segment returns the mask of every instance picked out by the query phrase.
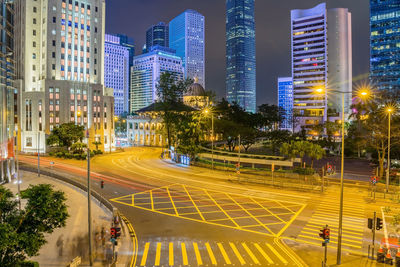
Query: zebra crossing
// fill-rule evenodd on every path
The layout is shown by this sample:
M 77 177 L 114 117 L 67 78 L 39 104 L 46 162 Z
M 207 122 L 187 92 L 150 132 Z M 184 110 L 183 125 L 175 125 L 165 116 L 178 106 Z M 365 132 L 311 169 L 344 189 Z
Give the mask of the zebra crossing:
M 331 195 L 330 198 L 323 199 L 310 219 L 300 233 L 297 238 L 298 241 L 302 241 L 320 246 L 322 240 L 319 236 L 320 231 L 326 224 L 331 229 L 330 236 L 331 234 L 330 243 L 336 246 L 338 239 L 338 229 L 340 205 L 339 196 L 337 195 Z M 366 222 L 365 217 L 364 203 L 363 200 L 352 195 L 351 197 L 345 197 L 343 208 L 342 247 L 347 250 L 356 251 L 362 249 L 364 230 Z M 351 201 L 346 201 L 346 199 L 351 199 Z
M 253 265 L 264 266 L 270 265 L 273 266 L 285 266 L 292 263 L 290 258 L 286 256 L 285 252 L 278 247 L 265 242 L 191 242 L 193 241 L 185 242 L 176 241 L 174 242 L 143 242 L 139 247 L 139 251 L 136 263 L 136 266 L 216 266 L 234 265 L 247 266 Z

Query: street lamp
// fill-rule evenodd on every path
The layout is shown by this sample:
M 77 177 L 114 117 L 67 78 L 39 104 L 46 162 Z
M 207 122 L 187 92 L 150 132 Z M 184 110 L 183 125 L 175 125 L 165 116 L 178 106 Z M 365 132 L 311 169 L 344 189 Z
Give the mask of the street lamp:
M 204 111 L 205 114 L 211 113 L 212 123 L 212 131 L 211 135 L 212 134 L 211 138 L 212 144 L 212 171 L 214 168 L 214 158 L 213 156 L 214 152 L 213 154 L 214 142 L 214 115 L 212 111 L 208 108 L 205 108 Z
M 344 132 L 345 128 L 344 103 L 345 105 L 344 96 L 346 94 L 350 94 L 353 92 L 346 92 L 335 90 L 329 90 L 329 92 L 335 93 L 339 93 L 341 94 L 342 106 L 342 114 L 341 125 L 342 131 L 341 135 L 342 139 L 341 150 L 341 165 L 340 188 L 340 204 L 339 219 L 338 236 L 338 240 L 337 245 L 338 243 L 337 252 L 337 265 L 341 265 L 341 251 L 342 239 L 343 217 L 343 200 L 344 178 Z M 369 96 L 370 95 L 369 91 L 365 90 L 360 90 L 358 93 L 359 97 L 363 97 L 364 98 Z M 320 88 L 316 89 L 315 90 L 316 93 L 321 94 L 325 92 L 325 90 Z
M 389 185 L 390 167 L 390 150 L 391 132 L 391 117 L 394 110 L 394 108 L 390 106 L 389 105 L 386 109 L 386 111 L 388 114 L 388 158 L 387 162 L 386 179 L 386 191 L 387 193 L 389 189 Z

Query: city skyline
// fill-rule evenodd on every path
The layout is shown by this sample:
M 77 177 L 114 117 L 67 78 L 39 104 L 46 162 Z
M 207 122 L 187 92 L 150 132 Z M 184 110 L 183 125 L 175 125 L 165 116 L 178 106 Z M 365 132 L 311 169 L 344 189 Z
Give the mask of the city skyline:
M 142 47 L 145 42 L 145 32 L 148 27 L 161 21 L 168 21 L 188 8 L 193 9 L 205 15 L 206 53 L 206 90 L 214 90 L 220 98 L 225 96 L 225 1 L 210 4 L 210 0 L 200 1 L 185 1 L 185 5 L 178 1 L 172 0 L 167 3 L 157 0 L 147 2 L 135 3 L 132 9 L 127 8 L 127 16 L 125 20 L 123 15 L 125 11 L 118 10 L 117 6 L 107 5 L 106 32 L 111 33 L 122 32 L 134 38 L 138 47 Z M 277 77 L 290 75 L 290 34 L 290 9 L 306 9 L 325 1 L 306 0 L 301 2 L 290 0 L 284 7 L 278 3 L 269 3 L 262 1 L 256 1 L 256 32 L 257 54 L 257 105 L 264 103 L 274 104 L 277 100 Z M 364 1 L 347 1 L 341 0 L 333 1 L 326 1 L 328 8 L 347 7 L 352 14 L 353 26 L 353 47 L 357 47 L 353 53 L 353 74 L 354 80 L 360 82 L 361 79 L 367 79 L 369 68 L 369 16 L 364 14 L 369 13 L 369 3 Z M 122 0 L 122 4 L 128 7 L 132 5 L 130 1 Z M 263 16 L 266 10 L 275 10 L 268 16 Z M 134 22 L 135 27 L 131 27 L 129 22 Z M 122 18 L 116 21 L 116 16 Z M 269 27 L 269 25 L 276 25 L 276 27 Z M 153 4 L 156 8 L 150 8 Z M 142 11 L 147 9 L 148 13 Z

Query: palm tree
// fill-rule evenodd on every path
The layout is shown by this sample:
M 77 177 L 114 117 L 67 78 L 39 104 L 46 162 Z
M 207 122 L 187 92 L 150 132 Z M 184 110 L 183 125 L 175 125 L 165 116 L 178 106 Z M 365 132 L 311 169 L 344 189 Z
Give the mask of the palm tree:
M 311 168 L 313 168 L 313 166 L 314 160 L 318 160 L 322 159 L 326 152 L 325 151 L 320 145 L 316 144 L 310 143 L 309 149 L 307 153 L 307 154 L 312 160 L 311 164 Z

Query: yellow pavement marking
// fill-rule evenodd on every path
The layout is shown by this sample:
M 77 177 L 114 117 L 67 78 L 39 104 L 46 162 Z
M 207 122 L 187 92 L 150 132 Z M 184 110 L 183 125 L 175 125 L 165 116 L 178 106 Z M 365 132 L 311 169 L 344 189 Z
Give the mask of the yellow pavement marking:
M 276 236 L 278 236 L 278 237 L 282 235 L 286 229 L 290 226 L 300 213 L 305 209 L 306 205 L 303 205 L 298 212 L 293 215 L 292 217 L 287 223 L 278 233 Z
M 221 254 L 222 254 L 226 264 L 232 264 L 222 244 L 221 243 L 217 243 L 218 246 L 221 252 Z
M 135 197 L 134 199 L 134 194 L 132 194 L 132 205 L 134 205 L 134 201 Z
M 349 228 L 342 231 L 345 232 L 353 234 L 364 235 L 364 234 L 363 230 L 355 229 L 351 229 L 345 225 L 342 226 L 345 228 Z M 309 221 L 308 220 L 307 225 L 312 226 L 321 227 L 326 225 L 326 223 L 317 222 Z M 337 223 L 335 224 L 330 223 L 329 228 L 338 229 Z
M 361 240 L 364 235 L 364 233 L 360 233 L 345 231 L 343 231 L 344 234 L 353 235 L 358 235 L 362 237 L 353 237 Z M 320 228 L 313 228 L 305 227 L 302 229 L 310 231 L 314 231 L 315 233 L 319 233 Z M 332 232 L 331 230 L 330 235 L 336 236 L 336 232 Z M 334 228 L 330 226 L 328 226 L 331 228 Z
M 145 245 L 144 251 L 142 256 L 141 265 L 141 266 L 145 266 L 146 264 L 147 257 L 149 249 L 150 244 L 148 241 Z
M 365 220 L 358 217 L 349 216 L 345 216 L 344 215 L 343 220 L 348 222 L 357 224 L 362 225 L 366 224 L 365 223 Z M 332 218 L 337 219 L 337 214 L 323 213 L 317 211 L 312 215 L 315 216 L 321 217 Z
M 182 242 L 181 245 L 182 253 L 183 265 L 188 265 L 188 260 L 186 247 L 185 243 Z
M 154 204 L 153 197 L 153 193 L 154 192 L 150 191 L 151 206 L 151 208 L 154 212 Z
M 175 211 L 176 215 L 180 215 L 179 214 L 177 210 L 176 207 L 172 198 L 168 187 L 167 186 L 167 191 L 170 198 L 172 204 Z
M 287 260 L 278 253 L 278 251 L 273 248 L 270 244 L 266 243 L 266 244 L 271 251 L 282 261 L 282 263 L 286 265 L 287 264 L 288 264 Z
M 182 185 L 185 191 L 189 197 L 191 201 L 196 209 L 198 213 L 202 219 L 204 222 L 205 220 L 205 219 L 195 203 L 192 198 L 187 189 L 185 185 Z
M 169 244 L 169 265 L 172 266 L 174 265 L 174 249 L 173 245 L 174 245 L 171 241 Z
M 273 261 L 272 260 L 267 254 L 261 247 L 259 244 L 255 243 L 254 244 L 254 245 L 261 254 L 268 262 L 269 264 L 273 264 Z
M 284 223 L 287 223 L 279 217 L 277 216 L 268 209 L 262 205 L 257 201 L 253 198 L 251 197 L 249 198 L 252 200 L 263 209 L 270 213 L 270 215 L 274 216 L 275 217 Z
M 303 235 L 299 234 L 301 235 L 298 235 L 298 237 L 309 238 L 307 239 L 321 240 L 320 238 L 312 237 Z M 352 244 L 344 243 L 344 242 L 341 244 L 347 246 L 361 249 L 362 248 L 361 246 L 357 246 Z M 337 243 L 336 241 L 332 241 L 331 239 L 330 243 L 338 244 Z
M 342 240 L 346 240 L 348 242 L 358 243 L 362 243 L 363 238 L 359 238 L 359 240 L 356 240 L 345 238 L 345 235 L 342 239 Z M 306 231 L 302 231 L 301 234 L 310 235 L 313 237 L 315 236 L 315 233 L 310 232 Z M 331 240 L 335 240 L 337 239 L 336 236 L 332 236 L 332 233 L 331 236 Z
M 156 251 L 155 266 L 159 266 L 160 265 L 161 251 L 161 243 L 159 242 L 158 241 Z
M 193 242 L 193 245 L 195 253 L 196 258 L 198 265 L 202 265 L 203 264 L 200 252 L 198 248 L 198 246 L 196 242 Z
M 136 265 L 138 250 L 138 244 L 136 235 L 134 230 L 133 227 L 129 221 L 124 215 L 120 214 L 121 217 L 127 226 L 129 231 L 132 238 L 133 248 L 132 255 L 129 267 L 133 267 Z
M 260 265 L 260 263 L 256 257 L 246 244 L 247 243 L 242 242 L 242 245 L 243 247 L 252 259 L 254 263 Z
M 230 196 L 227 194 L 226 194 L 234 203 L 240 207 L 248 214 L 263 227 L 273 235 L 275 236 L 275 234 L 266 226 L 259 220 L 255 217 L 249 212 L 245 209 L 235 200 Z
M 242 266 L 243 264 L 244 266 L 245 262 L 243 258 L 239 252 L 237 248 L 234 243 L 231 242 L 229 243 L 234 253 L 238 259 Z
M 308 244 L 313 245 L 320 247 L 321 246 L 321 242 L 317 242 L 317 243 L 309 241 L 310 240 L 305 240 L 301 238 L 285 238 L 287 239 Z M 345 247 L 342 247 L 343 252 L 344 251 L 347 251 L 353 253 L 357 255 L 365 256 L 366 257 L 368 256 L 367 253 L 363 253 L 358 250 L 349 249 Z
M 326 220 L 317 218 L 311 218 L 309 221 L 309 223 L 315 222 L 317 223 L 321 223 L 325 225 L 326 225 Z M 358 230 L 361 228 L 357 228 L 346 225 L 348 224 L 343 224 L 343 228 L 344 228 L 355 231 L 362 232 L 363 232 L 363 228 L 362 230 Z M 332 222 L 329 222 L 329 226 L 334 226 L 336 229 L 338 224 L 337 222 L 330 221 Z
M 208 242 L 206 243 L 205 244 L 206 248 L 210 257 L 211 261 L 213 265 L 217 265 L 216 259 L 210 246 Z
M 227 213 L 214 199 L 207 191 L 207 190 L 204 189 L 204 191 L 208 196 L 215 204 L 225 215 L 228 218 L 235 224 L 237 228 L 241 228 Z

